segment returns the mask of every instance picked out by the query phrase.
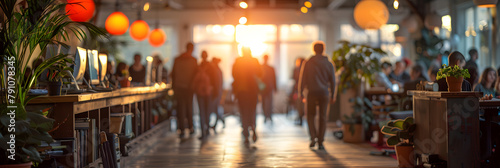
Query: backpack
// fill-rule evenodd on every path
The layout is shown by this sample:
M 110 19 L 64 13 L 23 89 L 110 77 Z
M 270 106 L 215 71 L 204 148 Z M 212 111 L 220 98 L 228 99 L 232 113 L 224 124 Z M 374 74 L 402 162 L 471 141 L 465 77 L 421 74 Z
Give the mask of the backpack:
M 194 91 L 197 95 L 204 96 L 208 96 L 212 94 L 213 88 L 210 78 L 206 70 L 200 69 L 197 73 L 194 80 L 193 79 L 194 85 Z

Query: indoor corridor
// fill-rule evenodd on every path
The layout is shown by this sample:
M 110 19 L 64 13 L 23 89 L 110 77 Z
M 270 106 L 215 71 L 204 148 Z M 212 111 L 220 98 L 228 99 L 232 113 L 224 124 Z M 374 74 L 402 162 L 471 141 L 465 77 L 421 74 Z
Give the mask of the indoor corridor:
M 314 148 L 309 148 L 309 139 L 306 122 L 302 127 L 295 125 L 291 117 L 287 117 L 283 114 L 277 114 L 273 116 L 274 123 L 263 123 L 264 117 L 259 114 L 257 118 L 257 129 L 258 139 L 256 143 L 251 143 L 249 148 L 244 146 L 239 117 L 233 116 L 226 117 L 226 128 L 222 128 L 222 124 L 218 123 L 217 134 L 214 134 L 212 129 L 210 136 L 204 141 L 199 141 L 199 131 L 197 130 L 196 134 L 180 140 L 175 132 L 168 130 L 167 126 L 163 125 L 164 134 L 149 139 L 148 141 L 156 141 L 144 146 L 142 153 L 132 153 L 127 157 L 122 157 L 121 166 L 126 167 L 137 168 L 174 167 L 178 168 L 185 167 L 212 167 L 216 168 L 225 167 L 337 167 L 378 167 L 382 168 L 397 167 L 397 162 L 394 158 L 386 156 L 373 156 L 369 155 L 370 151 L 378 151 L 368 143 L 352 144 L 354 143 L 346 143 L 333 137 L 332 128 L 328 129 L 325 138 L 324 146 L 326 150 L 317 150 L 317 146 Z

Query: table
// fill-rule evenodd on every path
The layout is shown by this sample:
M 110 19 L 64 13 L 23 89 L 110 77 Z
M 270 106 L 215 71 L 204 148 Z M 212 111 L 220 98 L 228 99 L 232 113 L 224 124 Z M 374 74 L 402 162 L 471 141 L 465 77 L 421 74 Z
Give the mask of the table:
M 132 131 L 137 136 L 142 134 L 151 129 L 154 120 L 152 112 L 152 109 L 156 107 L 156 103 L 162 100 L 167 93 L 168 88 L 164 87 L 130 87 L 109 92 L 89 93 L 71 95 L 55 96 L 44 96 L 38 97 L 29 102 L 29 106 L 45 106 L 49 105 L 53 108 L 48 117 L 54 119 L 54 131 L 49 133 L 55 139 L 78 139 L 75 130 L 75 122 L 76 118 L 87 118 L 95 120 L 97 130 L 109 133 L 110 123 L 110 113 L 133 113 L 134 116 L 132 120 Z M 57 160 L 67 167 L 77 167 L 76 155 L 81 151 L 76 147 L 72 145 L 73 153 L 64 158 Z M 88 153 L 96 152 L 89 148 Z M 91 162 L 96 158 L 88 160 Z

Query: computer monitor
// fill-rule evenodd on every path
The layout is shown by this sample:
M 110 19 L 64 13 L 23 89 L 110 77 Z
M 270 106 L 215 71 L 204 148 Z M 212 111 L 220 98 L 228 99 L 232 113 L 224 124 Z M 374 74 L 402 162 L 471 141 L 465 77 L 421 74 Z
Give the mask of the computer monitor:
M 87 51 L 85 48 L 77 47 L 77 49 L 75 53 L 75 58 L 74 62 L 75 62 L 73 69 L 73 76 L 74 76 L 77 83 L 78 84 L 82 84 L 86 68 L 87 62 Z
M 87 50 L 88 60 L 88 67 L 89 77 L 89 81 L 91 85 L 97 85 L 101 82 L 99 82 L 99 77 L 98 72 L 99 68 L 98 51 L 96 50 Z
M 99 53 L 99 76 L 100 74 L 99 78 L 101 82 L 104 81 L 105 76 L 107 72 L 107 54 L 103 53 Z
M 153 57 L 149 56 L 146 58 L 147 62 L 146 71 L 145 82 L 145 86 L 149 86 L 151 85 L 152 75 L 152 65 Z

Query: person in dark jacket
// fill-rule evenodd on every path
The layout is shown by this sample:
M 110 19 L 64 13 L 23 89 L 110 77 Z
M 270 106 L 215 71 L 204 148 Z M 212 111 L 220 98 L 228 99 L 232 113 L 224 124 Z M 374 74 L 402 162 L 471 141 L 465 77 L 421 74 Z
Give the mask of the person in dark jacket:
M 242 52 L 243 56 L 236 59 L 232 69 L 232 75 L 234 80 L 233 85 L 233 92 L 236 96 L 238 103 L 239 110 L 243 129 L 243 134 L 245 138 L 244 142 L 247 147 L 249 144 L 249 129 L 251 129 L 253 133 L 253 137 L 252 138 L 254 142 L 257 140 L 256 129 L 256 107 L 258 100 L 258 94 L 260 90 L 259 85 L 259 81 L 261 81 L 263 73 L 262 69 L 257 59 L 252 57 L 250 47 L 243 47 Z
M 461 68 L 463 68 L 465 65 L 465 59 L 463 55 L 459 52 L 458 51 L 454 51 L 448 56 L 449 64 L 449 65 L 453 67 L 456 65 L 457 65 Z M 448 91 L 448 84 L 447 86 L 446 78 L 444 78 L 437 80 L 437 82 L 439 87 L 439 91 Z M 470 83 L 466 80 L 463 80 L 462 85 L 462 91 L 472 91 L 472 87 Z
M 190 131 L 190 134 L 194 134 L 193 115 L 193 91 L 191 86 L 193 79 L 196 74 L 198 66 L 196 59 L 192 55 L 194 47 L 193 43 L 188 43 L 186 47 L 186 52 L 175 58 L 173 68 L 171 73 L 172 79 L 172 87 L 174 91 L 174 96 L 177 102 L 177 128 L 179 131 L 179 137 L 182 138 L 184 137 L 185 122 L 187 121 L 187 125 Z
M 213 92 L 215 100 L 214 98 L 212 109 L 213 108 L 212 112 L 216 114 L 216 120 L 211 128 L 216 132 L 216 127 L 219 120 L 223 123 L 223 127 L 225 127 L 225 121 L 223 115 L 223 111 L 219 111 L 219 107 L 222 96 L 223 90 L 223 75 L 221 70 L 219 66 L 220 61 L 222 60 L 218 58 L 213 58 L 211 63 L 212 63 L 214 68 L 215 74 L 213 82 L 214 82 L 214 90 Z
M 300 98 L 299 100 L 298 88 L 299 84 L 300 71 L 304 61 L 305 61 L 305 59 L 301 57 L 300 57 L 296 59 L 295 66 L 293 70 L 293 74 L 292 77 L 294 81 L 294 83 L 292 91 L 289 97 L 290 100 L 292 100 L 292 104 L 293 102 L 295 108 L 298 112 L 297 120 L 296 121 L 296 125 L 300 125 L 302 126 L 303 117 L 305 113 L 304 106 L 304 104 Z
M 409 82 L 411 79 L 410 75 L 405 71 L 406 67 L 406 63 L 403 61 L 397 61 L 395 65 L 395 67 L 393 71 L 389 74 L 389 78 L 392 80 L 398 81 L 397 82 L 398 84 L 403 85 L 405 84 L 403 83 Z
M 209 133 L 209 118 L 212 108 L 214 97 L 214 71 L 213 64 L 207 61 L 208 55 L 207 51 L 202 51 L 201 58 L 202 56 L 202 61 L 198 67 L 198 71 L 193 81 L 192 85 L 196 95 L 198 103 L 200 119 L 201 136 L 200 139 L 204 139 Z
M 473 48 L 469 50 L 469 53 L 470 59 L 466 62 L 465 67 L 472 67 L 476 68 L 476 70 L 478 69 L 478 65 L 477 65 L 476 61 L 478 58 L 478 53 L 477 49 Z
M 138 53 L 137 52 L 134 56 L 134 63 L 128 68 L 131 78 L 132 76 L 132 82 L 134 86 L 143 85 L 145 81 L 146 72 L 146 68 L 145 67 L 141 62 L 142 56 Z
M 308 92 L 306 100 L 307 100 L 307 118 L 311 142 L 309 147 L 314 147 L 317 139 L 318 149 L 322 150 L 324 149 L 323 142 L 326 129 L 327 111 L 329 102 L 333 104 L 336 100 L 335 94 L 336 86 L 336 82 L 335 69 L 333 64 L 329 59 L 329 58 L 323 55 L 324 49 L 324 44 L 322 41 L 313 43 L 315 55 L 308 59 L 302 68 L 299 83 L 299 93 L 301 98 L 304 98 L 303 92 L 306 88 Z M 316 130 L 315 125 L 316 107 L 319 106 L 319 131 Z
M 261 92 L 262 100 L 262 105 L 265 118 L 264 121 L 265 123 L 268 119 L 272 122 L 273 101 L 273 95 L 276 91 L 277 88 L 275 71 L 273 67 L 268 65 L 268 61 L 269 57 L 268 55 L 264 55 L 263 60 L 264 58 L 264 62 L 262 66 L 263 74 L 263 79 L 262 79 L 266 86 L 264 90 Z

